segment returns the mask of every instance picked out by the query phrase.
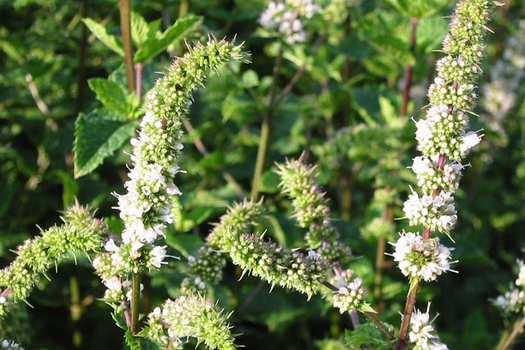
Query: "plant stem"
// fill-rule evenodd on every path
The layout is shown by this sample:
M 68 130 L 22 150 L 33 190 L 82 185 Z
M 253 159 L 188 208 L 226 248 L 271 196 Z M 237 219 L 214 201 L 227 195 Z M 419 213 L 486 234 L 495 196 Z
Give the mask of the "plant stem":
M 375 313 L 369 312 L 365 312 L 364 315 L 371 321 L 386 335 L 389 340 L 391 340 L 395 339 L 394 335 L 390 332 L 386 326 L 382 324 L 380 320 L 377 317 Z
M 81 36 L 79 44 L 79 59 L 78 63 L 77 84 L 77 93 L 75 101 L 74 114 L 76 117 L 82 109 L 82 105 L 84 92 L 86 84 L 86 61 L 88 54 L 88 30 L 86 25 L 82 25 L 81 30 Z M 81 18 L 85 18 L 88 17 L 87 9 L 88 5 L 88 0 L 81 0 L 80 13 Z
M 496 348 L 496 350 L 505 350 L 509 349 L 513 342 L 514 342 L 525 326 L 525 317 L 521 317 L 523 318 L 519 319 L 513 324 L 514 326 L 513 330 L 509 333 L 510 328 L 503 334 Z
M 139 100 L 139 102 L 142 98 L 142 80 L 143 74 L 142 76 L 143 66 L 144 66 L 143 63 L 136 63 L 135 65 L 136 81 L 136 85 L 135 89 L 136 95 Z
M 79 283 L 76 268 L 70 277 L 70 313 L 72 324 L 73 333 L 72 338 L 73 346 L 77 349 L 82 348 L 82 343 L 83 339 L 81 330 L 79 326 L 79 322 L 82 316 L 82 309 L 80 291 Z
M 120 0 L 120 12 L 121 28 L 123 45 L 125 54 L 124 57 L 126 69 L 126 73 L 128 86 L 128 90 L 130 93 L 135 92 L 135 83 L 133 61 L 133 51 L 131 33 L 131 0 Z
M 278 80 L 278 75 L 282 61 L 283 51 L 283 47 L 281 44 L 273 69 L 272 80 L 272 84 L 270 88 L 267 110 L 264 114 L 261 129 L 261 134 L 258 149 L 255 170 L 252 182 L 252 186 L 251 197 L 253 201 L 257 201 L 259 198 L 259 185 L 260 179 L 264 170 L 264 165 L 269 142 L 271 118 L 273 114 L 274 103 Z
M 417 298 L 418 291 L 419 287 L 419 281 L 412 283 L 411 281 L 410 289 L 408 294 L 406 303 L 399 335 L 398 340 L 395 345 L 395 350 L 403 350 L 407 347 L 406 339 L 410 327 L 410 323 L 411 315 L 413 311 Z
M 132 287 L 131 310 L 131 325 L 130 330 L 133 334 L 137 334 L 138 332 L 139 307 L 140 303 L 140 276 L 138 272 L 137 273 L 133 272 L 132 275 Z
M 406 117 L 408 104 L 410 100 L 410 90 L 412 83 L 412 78 L 413 66 L 407 66 L 405 69 L 404 83 L 403 96 L 403 102 L 401 110 L 401 115 Z M 411 24 L 410 47 L 410 52 L 415 55 L 416 31 L 419 20 L 418 18 L 411 18 Z

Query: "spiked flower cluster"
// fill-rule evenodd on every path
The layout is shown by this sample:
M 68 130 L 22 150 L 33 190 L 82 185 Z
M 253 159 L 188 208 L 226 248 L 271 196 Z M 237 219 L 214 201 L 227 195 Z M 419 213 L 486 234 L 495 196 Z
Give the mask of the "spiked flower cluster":
M 415 136 L 422 156 L 414 158 L 412 169 L 423 192 L 421 196 L 413 190 L 403 208 L 410 225 L 423 225 L 425 229 L 425 239 L 414 233 L 401 234 L 398 243 L 394 244 L 396 251 L 393 255 L 405 275 L 431 281 L 444 271 L 449 271 L 450 251 L 436 241 L 431 247 L 427 247 L 432 230 L 449 235 L 457 221 L 456 209 L 453 203 L 453 193 L 457 190 L 463 167 L 461 160 L 467 156 L 471 148 L 477 145 L 483 136 L 477 132 L 467 131 L 468 121 L 467 113 L 471 113 L 476 99 L 476 81 L 481 73 L 480 64 L 484 54 L 483 40 L 491 13 L 497 4 L 495 0 L 462 0 L 457 4 L 456 11 L 450 24 L 449 32 L 443 40 L 443 51 L 446 55 L 436 63 L 438 74 L 428 92 L 431 107 L 427 110 L 426 118 L 416 121 L 417 132 Z
M 75 257 L 76 254 L 97 251 L 100 247 L 102 240 L 101 235 L 107 232 L 106 226 L 101 220 L 94 218 L 93 213 L 87 208 L 76 204 L 66 210 L 62 218 L 64 225 L 56 226 L 41 232 L 41 236 L 26 241 L 17 248 L 17 258 L 7 267 L 0 271 L 0 286 L 5 288 L 0 295 L 0 317 L 5 316 L 5 308 L 8 295 L 18 299 L 25 300 L 40 277 L 46 273 L 50 268 L 57 265 L 60 259 L 69 256 Z
M 148 324 L 141 333 L 156 342 L 164 348 L 171 344 L 176 346 L 182 344 L 184 338 L 193 337 L 197 338 L 198 342 L 203 342 L 209 349 L 229 350 L 233 350 L 237 347 L 233 344 L 234 339 L 230 331 L 231 326 L 225 321 L 228 317 L 222 316 L 222 310 L 218 309 L 215 305 L 199 296 L 182 296 L 174 300 L 166 300 L 162 308 L 158 307 L 148 315 Z
M 286 0 L 282 2 L 271 1 L 267 9 L 262 13 L 259 21 L 262 27 L 271 30 L 277 30 L 279 34 L 288 44 L 292 45 L 297 42 L 304 42 L 307 38 L 307 34 L 304 28 L 303 21 L 312 17 L 321 11 L 321 7 L 312 0 Z
M 455 271 L 450 269 L 451 260 L 451 254 L 450 249 L 440 244 L 438 236 L 435 238 L 423 239 L 419 234 L 411 232 L 403 232 L 396 243 L 390 243 L 395 247 L 395 251 L 392 255 L 395 261 L 399 263 L 399 267 L 404 275 L 411 278 L 423 279 L 428 282 L 434 280 L 444 272 L 451 271 Z
M 94 261 L 94 267 L 107 285 L 109 280 L 132 272 L 137 272 L 144 267 L 149 269 L 160 268 L 166 255 L 166 246 L 155 245 L 164 235 L 165 226 L 173 222 L 172 203 L 170 196 L 182 194 L 174 183 L 175 175 L 181 171 L 178 165 L 179 153 L 183 147 L 181 143 L 182 134 L 181 125 L 191 103 L 192 91 L 201 86 L 208 70 L 216 70 L 229 59 L 242 60 L 241 47 L 222 41 L 211 40 L 207 45 L 199 44 L 183 57 L 174 62 L 165 76 L 157 81 L 155 89 L 146 96 L 144 108 L 146 112 L 141 123 L 141 129 L 137 138 L 130 140 L 133 146 L 132 165 L 129 175 L 130 180 L 125 183 L 127 193 L 123 195 L 115 194 L 118 199 L 118 208 L 125 225 L 121 240 L 111 239 L 104 245 L 106 252 Z M 115 278 L 108 284 L 118 287 Z
M 339 308 L 341 314 L 351 310 L 359 308 L 363 302 L 365 291 L 361 286 L 362 284 L 362 280 L 354 276 L 352 270 L 342 271 L 340 276 L 336 277 L 336 280 L 334 284 L 338 289 L 338 291 L 334 291 L 333 296 L 333 306 Z
M 281 181 L 280 185 L 285 193 L 291 198 L 294 211 L 293 215 L 296 219 L 300 227 L 308 227 L 309 231 L 305 236 L 308 249 L 313 250 L 322 258 L 331 261 L 344 259 L 352 254 L 351 249 L 338 240 L 339 234 L 336 228 L 332 225 L 330 217 L 330 210 L 326 203 L 325 194 L 316 182 L 316 167 L 310 166 L 302 163 L 302 158 L 296 160 L 288 160 L 283 164 L 277 164 L 278 168 L 277 173 L 281 176 Z
M 327 268 L 325 261 L 321 259 L 312 251 L 306 256 L 298 251 L 293 251 L 270 241 L 264 241 L 262 237 L 259 237 L 252 234 L 240 234 L 228 227 L 222 227 L 223 245 L 222 249 L 230 256 L 234 264 L 240 266 L 244 273 L 248 272 L 267 281 L 273 285 L 278 285 L 282 287 L 294 289 L 310 296 L 316 293 L 317 287 Z
M 432 325 L 433 321 L 430 317 L 429 313 L 430 303 L 429 304 L 427 310 L 424 314 L 420 310 L 415 310 L 412 314 L 410 321 L 410 326 L 409 339 L 414 345 L 413 350 L 448 350 L 447 345 L 441 342 Z
M 211 247 L 206 245 L 205 245 L 200 248 L 195 256 L 188 256 L 189 273 L 197 277 L 191 278 L 188 277 L 184 279 L 181 285 L 181 291 L 183 295 L 202 293 L 206 290 L 206 283 L 215 284 L 219 282 L 222 278 L 222 269 L 225 267 L 226 263 L 224 256 Z
M 510 284 L 510 289 L 503 295 L 498 296 L 498 298 L 493 301 L 495 306 L 499 308 L 507 315 L 515 313 L 525 313 L 525 265 L 523 261 L 517 259 L 517 263 L 519 268 L 519 274 L 514 284 Z

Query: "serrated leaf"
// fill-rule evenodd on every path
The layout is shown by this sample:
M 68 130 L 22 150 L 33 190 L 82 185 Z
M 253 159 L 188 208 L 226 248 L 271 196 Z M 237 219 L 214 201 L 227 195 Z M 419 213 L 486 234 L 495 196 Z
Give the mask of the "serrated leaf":
M 110 110 L 105 108 L 94 110 L 87 114 L 81 113 L 78 118 L 75 124 L 75 138 L 74 149 L 75 157 L 74 161 L 75 175 L 76 179 L 91 172 L 97 168 L 103 161 L 106 157 L 110 156 L 124 144 L 133 134 L 138 126 L 139 122 L 126 120 Z
M 128 95 L 119 84 L 110 80 L 101 78 L 93 78 L 88 80 L 88 84 L 92 91 L 94 91 L 98 100 L 102 102 L 104 106 L 116 113 L 125 118 L 132 119 L 136 117 L 135 113 L 139 107 L 139 102 L 134 93 Z
M 156 56 L 164 50 L 174 41 L 181 38 L 186 35 L 188 30 L 196 23 L 200 20 L 200 17 L 192 15 L 188 15 L 178 19 L 173 25 L 160 35 L 148 38 L 134 55 L 134 63 L 144 62 Z
M 121 56 L 124 57 L 124 51 L 121 44 L 118 39 L 114 36 L 108 33 L 107 29 L 102 25 L 98 23 L 90 18 L 85 18 L 81 20 L 95 36 L 108 47 Z
M 131 16 L 131 32 L 132 38 L 134 45 L 140 48 L 142 43 L 144 43 L 150 36 L 156 32 L 150 33 L 150 29 L 145 19 L 138 13 L 132 11 Z
M 393 349 L 393 344 L 396 340 L 388 340 L 384 334 L 373 324 L 369 323 L 365 323 L 367 324 L 358 325 L 354 331 L 346 330 L 344 338 L 346 345 L 357 348 L 364 344 L 368 344 L 372 348 L 378 350 L 389 349 Z M 392 327 L 386 326 L 392 331 Z
M 121 307 L 117 306 L 118 307 L 115 307 L 113 312 L 111 312 L 111 316 L 115 322 L 116 325 L 120 328 L 124 330 L 128 329 L 125 318 L 124 313 Z
M 135 337 L 128 329 L 125 334 L 125 337 L 126 343 L 128 346 L 130 350 L 141 350 L 141 346 L 139 338 Z

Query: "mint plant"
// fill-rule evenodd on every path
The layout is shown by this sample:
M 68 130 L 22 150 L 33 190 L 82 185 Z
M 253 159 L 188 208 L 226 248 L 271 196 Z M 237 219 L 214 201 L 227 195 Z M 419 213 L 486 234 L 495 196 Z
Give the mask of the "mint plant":
M 508 6 L 489 0 L 461 0 L 452 16 L 448 1 L 317 1 L 189 2 L 166 3 L 155 0 L 140 3 L 120 0 L 120 35 L 106 4 L 92 7 L 95 15 L 87 18 L 87 2 L 66 28 L 77 28 L 82 45 L 92 42 L 92 54 L 81 48 L 77 85 L 58 82 L 54 75 L 72 73 L 71 62 L 59 59 L 59 50 L 24 48 L 22 36 L 10 37 L 0 27 L 0 45 L 10 72 L 0 68 L 2 87 L 22 81 L 28 92 L 17 100 L 0 101 L 0 116 L 8 122 L 0 134 L 2 139 L 0 177 L 6 181 L 0 213 L 16 235 L 0 237 L 0 256 L 7 266 L 0 273 L 0 348 L 36 347 L 31 331 L 41 348 L 220 349 L 317 348 L 321 350 L 475 348 L 495 343 L 498 350 L 510 349 L 523 327 L 522 276 L 494 302 L 508 322 L 498 343 L 494 330 L 500 322 L 479 299 L 494 295 L 495 285 L 508 283 L 496 267 L 513 259 L 512 250 L 488 243 L 489 231 L 520 227 L 520 211 L 500 212 L 504 206 L 489 209 L 469 199 L 472 193 L 486 197 L 499 193 L 498 185 L 487 185 L 490 164 L 502 150 L 480 141 L 495 135 L 518 135 L 523 125 L 508 111 L 521 109 L 519 43 L 509 40 L 513 51 L 494 69 L 491 64 L 503 49 L 500 32 L 515 26 Z M 27 33 L 52 47 L 41 28 L 57 26 L 75 12 L 74 5 L 34 3 L 38 16 L 48 16 Z M 494 82 L 510 64 L 515 71 L 507 80 L 509 101 L 478 84 L 483 71 L 489 71 Z M 502 204 L 519 201 L 521 170 L 516 170 L 512 189 L 501 190 Z M 486 112 L 503 112 L 486 122 L 473 112 L 478 93 L 483 94 Z M 43 328 L 38 319 L 50 309 L 64 309 L 67 315 Z M 508 137 L 516 151 L 500 158 L 519 162 L 520 139 Z M 74 107 L 56 96 L 68 90 L 76 91 Z M 447 272 L 458 272 L 477 287 L 462 286 Z M 35 61 L 56 57 L 56 68 L 41 69 Z M 30 0 L 4 6 L 17 11 L 29 11 Z M 49 213 L 65 207 L 61 226 Z M 46 229 L 34 238 L 30 227 L 37 221 Z M 60 201 L 54 201 L 57 183 L 63 191 Z M 86 71 L 86 66 L 99 64 L 100 72 Z M 95 320 L 90 338 L 84 325 Z M 17 246 L 14 261 L 6 249 Z M 23 145 L 22 135 L 32 140 L 29 146 Z M 427 311 L 418 310 L 418 301 L 424 302 Z M 91 95 L 81 92 L 84 85 L 91 89 Z M 496 34 L 484 38 L 490 26 Z M 68 318 L 68 330 L 58 324 Z M 472 314 L 457 311 L 473 307 Z M 503 177 L 506 170 L 491 170 Z M 426 117 L 417 118 L 421 106 Z M 472 288 L 483 292 L 473 297 Z

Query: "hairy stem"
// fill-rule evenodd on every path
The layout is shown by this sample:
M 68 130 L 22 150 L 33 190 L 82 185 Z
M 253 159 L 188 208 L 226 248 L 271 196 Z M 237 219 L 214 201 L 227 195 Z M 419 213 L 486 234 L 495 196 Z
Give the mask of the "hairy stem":
M 399 335 L 395 346 L 395 350 L 403 350 L 407 347 L 406 338 L 409 332 L 411 315 L 413 311 L 417 298 L 418 291 L 419 287 L 419 281 L 415 281 L 410 283 L 410 289 L 408 294 L 406 303 Z
M 126 73 L 128 86 L 128 90 L 130 93 L 135 92 L 135 83 L 133 61 L 133 51 L 131 33 L 131 0 L 120 0 L 120 15 L 122 38 L 125 56 L 124 57 L 126 69 Z
M 139 273 L 132 273 L 132 287 L 131 310 L 131 325 L 130 329 L 133 334 L 137 334 L 139 330 L 138 329 L 139 314 L 140 296 L 140 278 Z
M 410 100 L 410 89 L 412 84 L 412 80 L 413 66 L 407 66 L 405 69 L 404 83 L 403 96 L 403 102 L 401 110 L 401 115 L 406 117 L 407 112 L 408 104 Z M 415 18 L 411 18 L 411 24 L 410 47 L 410 52 L 415 56 L 416 32 L 417 27 L 419 19 Z

